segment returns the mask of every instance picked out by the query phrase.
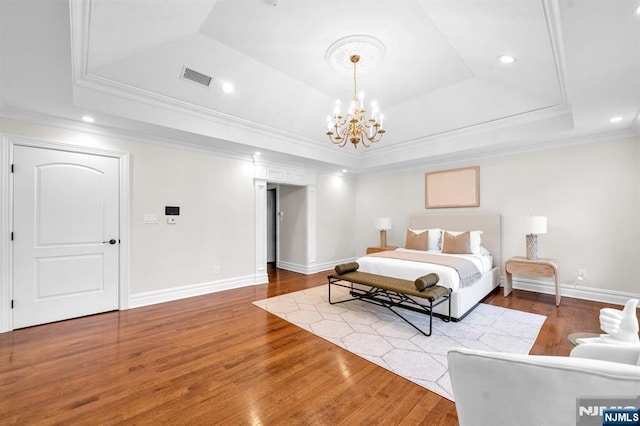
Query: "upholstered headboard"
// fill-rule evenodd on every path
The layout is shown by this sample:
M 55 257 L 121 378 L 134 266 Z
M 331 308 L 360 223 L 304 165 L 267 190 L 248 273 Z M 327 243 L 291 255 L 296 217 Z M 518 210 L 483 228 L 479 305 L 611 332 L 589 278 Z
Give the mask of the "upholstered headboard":
M 501 215 L 496 213 L 488 212 L 472 212 L 426 213 L 411 213 L 409 219 L 409 228 L 418 229 L 438 228 L 446 230 L 457 231 L 479 230 L 483 231 L 482 238 L 482 245 L 490 251 L 493 257 L 493 266 L 501 266 L 502 262 L 501 257 Z

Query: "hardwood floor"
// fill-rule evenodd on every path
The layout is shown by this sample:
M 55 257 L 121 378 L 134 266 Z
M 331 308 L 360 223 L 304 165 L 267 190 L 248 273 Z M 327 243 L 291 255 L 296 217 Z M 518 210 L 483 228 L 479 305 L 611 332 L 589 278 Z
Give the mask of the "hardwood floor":
M 253 301 L 326 283 L 326 272 L 308 276 L 280 270 L 270 270 L 270 284 L 233 290 L 125 311 L 113 312 L 0 334 L 0 424 L 295 424 L 406 424 L 455 425 L 458 421 L 453 403 L 252 305 Z M 607 305 L 564 297 L 560 307 L 555 307 L 554 295 L 543 295 L 515 290 L 512 296 L 505 298 L 498 292 L 491 293 L 485 303 L 547 315 L 547 319 L 531 353 L 567 355 L 571 348 L 565 337 L 573 331 L 598 332 L 598 310 Z

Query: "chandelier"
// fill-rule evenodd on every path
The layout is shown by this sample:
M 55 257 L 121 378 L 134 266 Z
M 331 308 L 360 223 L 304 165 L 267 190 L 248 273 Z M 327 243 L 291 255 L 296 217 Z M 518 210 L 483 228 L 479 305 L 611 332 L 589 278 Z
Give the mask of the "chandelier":
M 360 60 L 360 55 L 354 54 L 350 56 L 350 60 L 353 64 L 353 69 L 354 91 L 352 101 L 347 111 L 345 116 L 341 116 L 341 103 L 339 99 L 336 102 L 333 112 L 333 118 L 330 114 L 327 118 L 327 125 L 328 129 L 327 134 L 331 142 L 343 148 L 348 141 L 352 143 L 355 149 L 360 141 L 364 147 L 368 147 L 373 143 L 380 141 L 384 135 L 383 122 L 384 116 L 380 114 L 376 103 L 372 102 L 371 112 L 368 119 L 363 104 L 364 92 L 357 93 L 356 65 Z

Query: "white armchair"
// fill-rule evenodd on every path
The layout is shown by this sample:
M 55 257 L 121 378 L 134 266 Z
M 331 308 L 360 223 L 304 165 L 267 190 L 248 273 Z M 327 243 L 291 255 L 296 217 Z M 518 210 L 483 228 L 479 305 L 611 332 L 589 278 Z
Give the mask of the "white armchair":
M 449 370 L 460 426 L 509 425 L 576 425 L 577 398 L 588 397 L 619 397 L 623 395 L 634 397 L 640 394 L 640 345 L 612 345 L 595 343 L 579 345 L 572 352 L 570 357 L 529 355 L 489 352 L 461 348 L 448 351 Z
M 634 345 L 629 345 L 598 343 L 589 343 L 585 344 L 580 344 L 573 349 L 570 354 L 571 357 L 583 358 L 614 362 L 640 366 L 640 344 Z

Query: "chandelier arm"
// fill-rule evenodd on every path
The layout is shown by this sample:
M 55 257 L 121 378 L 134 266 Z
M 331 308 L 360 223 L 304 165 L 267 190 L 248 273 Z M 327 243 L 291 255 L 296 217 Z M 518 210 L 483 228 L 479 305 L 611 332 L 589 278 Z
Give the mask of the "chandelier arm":
M 332 132 L 328 132 L 327 134 L 329 137 L 330 142 L 339 146 L 340 147 L 344 147 L 346 143 L 347 139 L 345 138 L 334 138 Z
M 363 146 L 367 148 L 370 147 L 371 144 L 370 143 L 371 141 L 368 136 L 364 128 L 361 134 L 361 139 Z

